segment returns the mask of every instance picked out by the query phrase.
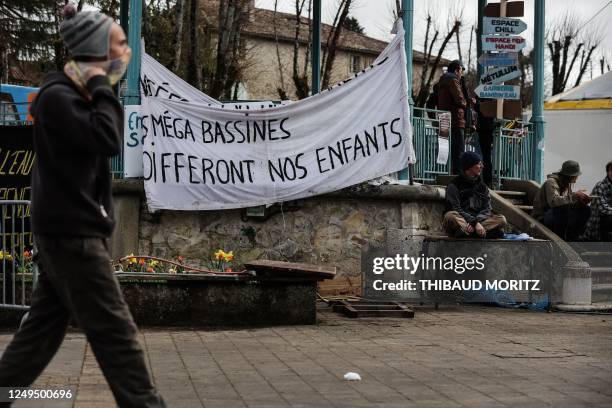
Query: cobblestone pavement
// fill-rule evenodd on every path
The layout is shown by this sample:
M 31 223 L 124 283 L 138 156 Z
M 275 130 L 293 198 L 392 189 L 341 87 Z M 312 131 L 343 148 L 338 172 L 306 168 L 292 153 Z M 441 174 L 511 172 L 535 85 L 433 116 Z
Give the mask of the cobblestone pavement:
M 144 329 L 141 334 L 155 382 L 170 407 L 260 407 L 264 408 L 287 407 L 471 407 L 612 407 L 612 316 L 550 313 L 475 307 L 438 309 L 417 309 L 415 319 L 348 319 L 324 310 L 319 312 L 320 325 L 236 330 Z M 71 402 L 18 402 L 14 407 L 114 407 L 112 395 L 82 334 L 75 332 L 68 335 L 59 353 L 34 386 L 76 389 L 76 398 Z M 360 373 L 362 381 L 346 382 L 342 376 L 349 371 Z M 4 349 L 11 337 L 11 333 L 0 333 L 0 350 Z

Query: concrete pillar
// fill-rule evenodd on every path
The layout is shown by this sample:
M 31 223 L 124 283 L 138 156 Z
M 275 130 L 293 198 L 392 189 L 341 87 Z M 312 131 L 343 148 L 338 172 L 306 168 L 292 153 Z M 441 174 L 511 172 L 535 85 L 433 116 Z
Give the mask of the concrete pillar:
M 566 305 L 590 305 L 591 303 L 592 283 L 591 272 L 589 264 L 581 261 L 569 261 L 562 269 L 563 276 L 562 291 L 562 303 Z

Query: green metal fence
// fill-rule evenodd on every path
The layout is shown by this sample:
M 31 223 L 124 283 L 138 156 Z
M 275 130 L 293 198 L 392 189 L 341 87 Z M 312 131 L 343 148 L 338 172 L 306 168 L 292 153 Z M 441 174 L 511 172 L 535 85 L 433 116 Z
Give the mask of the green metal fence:
M 449 174 L 451 168 L 450 155 L 446 164 L 437 164 L 438 150 L 438 138 L 440 135 L 440 125 L 437 119 L 438 115 L 447 111 L 434 110 L 415 107 L 412 119 L 413 133 L 413 141 L 416 158 L 416 162 L 412 168 L 412 176 L 413 180 L 421 183 L 433 183 L 438 175 L 442 175 Z M 450 131 L 449 133 L 449 149 L 450 147 Z
M 492 158 L 494 187 L 499 189 L 504 179 L 521 180 L 528 180 L 534 177 L 535 148 L 535 139 L 532 124 L 527 122 L 502 120 L 495 131 Z M 438 155 L 438 139 L 440 135 L 440 127 L 437 117 L 443 111 L 415 108 L 412 120 L 413 128 L 413 140 L 417 161 L 413 167 L 413 179 L 418 182 L 425 183 L 434 183 L 438 175 L 450 175 L 451 159 L 450 155 L 445 165 L 436 163 Z M 471 137 L 466 137 L 465 151 L 481 151 L 478 143 L 478 136 L 475 132 Z M 449 136 L 449 146 L 451 141 Z
M 122 179 L 124 174 L 123 163 L 124 163 L 123 156 L 123 138 L 122 136 L 120 152 L 118 155 L 112 157 L 110 163 L 111 171 L 111 175 L 113 179 Z
M 532 124 L 527 122 L 502 120 L 500 125 L 496 130 L 492 154 L 493 170 L 493 181 L 496 188 L 500 188 L 504 179 L 515 180 L 528 180 L 533 178 L 534 174 L 534 166 L 535 138 Z

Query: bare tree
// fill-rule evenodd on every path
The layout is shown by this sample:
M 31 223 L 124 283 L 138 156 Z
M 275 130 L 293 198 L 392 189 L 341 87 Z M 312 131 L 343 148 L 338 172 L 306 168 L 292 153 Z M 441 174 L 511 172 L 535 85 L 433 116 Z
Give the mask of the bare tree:
M 331 30 L 328 35 L 322 58 L 322 87 L 324 88 L 328 87 L 333 66 L 335 60 L 338 42 L 344 25 L 349 13 L 352 4 L 352 0 L 341 0 L 335 15 Z
M 244 45 L 241 39 L 242 29 L 248 21 L 250 0 L 222 0 L 219 4 L 219 26 L 217 46 L 216 65 L 215 74 L 209 94 L 215 98 L 221 98 L 229 99 L 233 98 L 232 91 L 236 85 L 240 82 L 242 71 L 241 66 L 241 62 L 244 52 Z
M 177 72 L 180 66 L 182 47 L 183 30 L 184 10 L 186 0 L 177 0 L 175 8 L 175 20 L 174 43 L 174 58 L 172 66 L 172 71 Z
M 300 36 L 301 26 L 303 22 L 302 15 L 306 1 L 307 0 L 295 0 L 296 20 L 294 34 L 293 50 L 292 73 L 292 77 L 296 90 L 296 98 L 301 99 L 306 98 L 310 92 L 310 88 L 308 82 L 308 78 L 307 71 L 310 42 L 308 43 L 304 64 L 304 68 L 300 73 L 299 66 Z M 312 28 L 312 21 L 310 17 L 310 13 L 312 4 L 312 0 L 308 0 L 308 16 L 307 21 L 309 33 L 308 38 L 311 38 Z
M 277 89 L 278 94 L 281 100 L 285 100 L 288 99 L 285 87 L 284 74 L 283 65 L 281 60 L 279 42 L 277 27 L 278 0 L 275 0 L 274 7 L 273 21 L 273 25 L 275 41 L 276 54 L 279 72 L 280 78 L 280 85 Z
M 590 63 L 593 53 L 597 48 L 601 42 L 602 36 L 597 28 L 586 28 L 579 18 L 574 14 L 568 11 L 555 22 L 549 29 L 546 34 L 548 47 L 550 52 L 552 71 L 552 95 L 563 92 L 566 88 L 569 79 L 572 74 L 576 74 L 577 78 L 574 86 L 579 85 Z M 577 72 L 573 71 L 579 56 L 580 62 L 577 67 Z
M 198 16 L 199 6 L 199 0 L 190 0 L 189 26 L 189 45 L 190 43 L 188 61 L 187 74 L 188 82 L 200 90 L 202 89 L 202 83 L 201 68 L 199 54 Z
M 436 72 L 439 67 L 442 56 L 450 40 L 460 28 L 462 24 L 462 14 L 460 13 L 453 16 L 449 19 L 448 31 L 439 46 L 434 60 L 434 47 L 437 43 L 441 31 L 436 27 L 432 13 L 428 12 L 426 19 L 427 23 L 424 44 L 424 61 L 421 68 L 420 79 L 420 84 L 417 95 L 414 99 L 416 106 L 425 106 L 434 78 Z

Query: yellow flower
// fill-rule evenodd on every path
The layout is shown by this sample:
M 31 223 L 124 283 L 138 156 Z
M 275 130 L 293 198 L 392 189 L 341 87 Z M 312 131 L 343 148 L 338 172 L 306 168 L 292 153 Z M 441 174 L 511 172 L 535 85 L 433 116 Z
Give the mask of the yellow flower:
M 220 249 L 214 254 L 215 259 L 220 260 L 224 259 L 226 255 L 224 251 Z
M 159 263 L 159 261 L 155 260 L 150 260 L 149 265 L 151 268 L 155 268 Z
M 170 274 L 175 274 L 177 273 L 176 270 L 177 269 L 171 268 L 168 270 L 169 275 Z
M 229 252 L 224 254 L 224 258 L 226 262 L 231 262 L 234 258 L 233 250 Z
M 135 258 L 133 253 L 131 253 L 127 256 L 131 257 L 128 259 L 128 264 L 135 264 L 137 263 L 137 259 Z
M 11 261 L 13 258 L 11 254 L 5 251 L 0 251 L 0 260 L 5 259 L 8 261 Z

